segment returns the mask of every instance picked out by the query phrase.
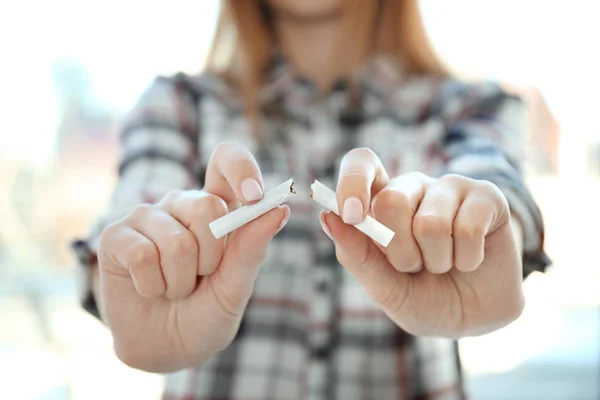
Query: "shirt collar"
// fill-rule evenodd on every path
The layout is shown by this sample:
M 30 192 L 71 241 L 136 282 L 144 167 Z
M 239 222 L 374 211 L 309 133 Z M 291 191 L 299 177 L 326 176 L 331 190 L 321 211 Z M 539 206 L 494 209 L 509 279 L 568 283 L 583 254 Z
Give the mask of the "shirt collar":
M 297 111 L 305 112 L 308 107 L 319 99 L 319 95 L 314 84 L 308 79 L 297 72 L 292 64 L 281 54 L 274 52 L 272 56 L 267 72 L 265 81 L 258 95 L 258 100 L 261 107 L 277 104 L 286 108 L 293 108 Z M 400 66 L 389 57 L 377 56 L 369 59 L 364 63 L 355 76 L 359 91 L 359 103 L 354 105 L 360 107 L 368 114 L 376 113 L 390 103 L 395 91 L 406 78 Z M 242 98 L 220 77 L 213 75 L 200 75 L 193 78 L 180 74 L 179 78 L 183 78 L 200 92 L 209 92 L 221 101 L 229 106 L 231 110 L 242 112 L 244 108 Z M 336 82 L 332 90 L 327 96 L 341 92 L 347 92 L 349 81 L 343 79 Z M 366 97 L 371 101 L 366 105 Z
M 279 52 L 275 52 L 266 75 L 266 80 L 259 95 L 261 104 L 268 104 L 274 101 L 284 100 L 289 96 L 294 96 L 296 100 L 307 104 L 316 100 L 319 95 L 312 81 L 297 72 L 292 64 Z M 376 56 L 367 60 L 356 73 L 354 80 L 361 92 L 367 92 L 381 99 L 389 97 L 393 88 L 397 87 L 405 78 L 401 66 L 389 57 L 383 56 Z M 337 80 L 329 94 L 347 90 L 349 86 L 349 78 Z

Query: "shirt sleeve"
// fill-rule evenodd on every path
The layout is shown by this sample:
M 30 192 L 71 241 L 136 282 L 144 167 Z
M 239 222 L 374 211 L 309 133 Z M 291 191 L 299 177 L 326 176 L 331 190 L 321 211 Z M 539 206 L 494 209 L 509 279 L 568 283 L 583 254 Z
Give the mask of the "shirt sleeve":
M 441 94 L 442 103 L 440 107 L 446 127 L 446 135 L 444 145 L 444 155 L 447 161 L 443 173 L 454 173 L 477 179 L 487 180 L 495 184 L 502 190 L 508 201 L 512 214 L 520 220 L 523 228 L 523 274 L 525 278 L 534 271 L 545 271 L 550 262 L 544 250 L 544 224 L 542 215 L 524 181 L 523 171 L 526 137 L 526 104 L 519 98 L 508 94 L 495 83 L 485 83 L 474 85 L 466 85 L 450 81 L 444 87 Z
M 95 222 L 86 237 L 73 241 L 72 246 L 79 266 L 81 289 L 81 305 L 94 316 L 99 317 L 98 309 L 91 290 L 91 268 L 97 261 L 97 252 L 100 233 L 108 225 L 126 216 L 135 206 L 145 203 L 153 203 L 159 200 L 169 191 L 199 188 L 199 182 L 195 171 L 199 162 L 198 139 L 199 135 L 197 98 L 185 85 L 185 79 L 177 77 L 172 78 L 160 77 L 155 79 L 144 92 L 124 120 L 120 134 L 121 152 L 118 171 L 119 179 L 108 206 Z

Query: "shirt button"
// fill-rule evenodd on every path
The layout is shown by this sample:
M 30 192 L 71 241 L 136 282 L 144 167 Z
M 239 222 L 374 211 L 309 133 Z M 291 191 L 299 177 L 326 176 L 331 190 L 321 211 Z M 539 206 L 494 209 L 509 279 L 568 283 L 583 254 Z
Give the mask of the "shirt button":
M 327 282 L 323 280 L 320 281 L 316 283 L 316 291 L 320 293 L 324 293 L 328 292 L 329 288 L 329 286 Z
M 321 346 L 312 349 L 312 358 L 318 360 L 324 360 L 328 358 L 331 352 L 331 347 L 329 346 Z

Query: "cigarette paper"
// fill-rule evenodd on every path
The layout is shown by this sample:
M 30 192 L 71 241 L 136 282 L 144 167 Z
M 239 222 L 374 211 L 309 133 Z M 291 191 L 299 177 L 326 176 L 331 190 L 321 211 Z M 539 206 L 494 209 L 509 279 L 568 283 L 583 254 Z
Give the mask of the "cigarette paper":
M 245 205 L 210 223 L 209 226 L 215 238 L 219 239 L 284 203 L 290 195 L 295 194 L 293 187 L 294 182 L 292 178 L 270 190 L 265 193 L 263 199 L 257 203 L 250 205 Z
M 368 215 L 364 221 L 354 226 L 359 230 L 384 247 L 388 246 L 395 234 L 394 232 L 370 216 Z M 339 212 L 337 200 L 335 192 L 328 188 L 316 179 L 311 186 L 311 198 L 316 201 L 324 207 L 339 216 Z

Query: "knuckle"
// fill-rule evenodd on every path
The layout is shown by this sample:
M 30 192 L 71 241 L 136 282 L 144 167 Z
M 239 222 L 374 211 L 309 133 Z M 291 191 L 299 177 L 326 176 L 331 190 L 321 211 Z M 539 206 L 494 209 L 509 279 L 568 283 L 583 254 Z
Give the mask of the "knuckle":
M 170 191 L 163 197 L 162 202 L 163 203 L 167 204 L 171 204 L 176 202 L 180 200 L 185 194 L 183 191 L 177 190 L 172 190 L 174 191 Z
M 456 238 L 460 240 L 471 241 L 478 241 L 484 238 L 485 234 L 484 227 L 473 223 L 455 222 L 453 229 L 453 234 Z
M 473 180 L 473 182 L 474 186 L 480 190 L 485 191 L 494 192 L 495 194 L 497 190 L 499 190 L 497 186 L 495 184 L 488 180 L 483 179 L 479 179 L 477 180 Z
M 241 159 L 246 160 L 250 154 L 246 147 L 239 143 L 234 141 L 224 141 L 219 143 L 215 149 L 215 154 L 220 157 L 223 157 L 229 161 L 236 161 Z
M 128 219 L 134 219 L 145 218 L 147 217 L 153 212 L 154 208 L 152 205 L 148 204 L 139 204 L 133 209 L 129 215 Z
M 134 272 L 139 269 L 144 268 L 154 263 L 158 260 L 158 255 L 155 247 L 151 244 L 139 244 L 130 249 L 126 255 L 126 259 L 129 265 L 129 268 Z
M 453 173 L 448 174 L 444 175 L 439 179 L 440 182 L 453 186 L 457 185 L 461 185 L 471 180 L 470 178 L 465 177 L 465 176 Z
M 390 189 L 384 189 L 378 193 L 373 201 L 373 205 L 376 214 L 383 214 L 387 212 L 392 209 L 403 211 L 411 209 L 411 203 L 409 197 L 404 193 L 396 190 Z
M 123 251 L 122 246 L 119 245 L 118 237 L 121 231 L 129 228 L 121 221 L 116 221 L 106 226 L 100 234 L 98 245 L 98 257 L 102 260 L 106 260 L 115 265 L 120 265 L 118 254 Z M 101 268 L 104 262 L 99 262 Z
M 372 160 L 378 159 L 378 157 L 375 152 L 371 149 L 367 147 L 361 147 L 350 150 L 347 155 L 348 156 L 358 156 L 362 158 L 366 158 Z
M 505 195 L 502 191 L 497 185 L 490 181 L 486 180 L 476 180 L 475 183 L 475 189 L 477 194 L 481 197 L 488 200 L 491 198 L 497 200 L 500 204 L 504 208 L 508 209 L 508 202 Z
M 485 207 L 489 209 L 491 208 L 499 212 L 499 214 L 505 217 L 510 214 L 510 206 L 507 198 L 502 190 L 497 185 L 490 181 L 484 180 L 476 180 L 471 196 L 478 200 L 476 204 L 481 208 Z
M 347 170 L 356 172 L 356 164 L 359 163 L 368 167 L 369 168 L 375 168 L 376 165 L 380 164 L 379 158 L 375 152 L 369 148 L 365 147 L 357 148 L 351 150 L 345 154 L 342 160 L 342 170 Z M 361 174 L 365 174 L 361 170 Z
M 226 154 L 232 147 L 236 145 L 236 143 L 232 141 L 223 141 L 218 143 L 215 147 L 213 151 L 213 155 L 219 155 Z
M 434 238 L 447 237 L 452 235 L 452 222 L 447 218 L 436 215 L 418 215 L 413 218 L 413 232 L 417 237 L 424 238 Z
M 226 159 L 228 163 L 232 164 L 236 164 L 241 169 L 251 172 L 253 169 L 253 160 L 249 157 L 247 153 L 242 151 L 235 151 L 231 150 L 227 155 Z
M 478 194 L 488 197 L 504 197 L 499 187 L 490 181 L 486 180 L 475 180 L 474 183 L 474 187 Z
M 190 232 L 178 231 L 169 234 L 164 238 L 163 243 L 163 247 L 161 248 L 161 252 L 165 252 L 167 254 L 172 254 L 181 255 L 188 254 L 195 251 L 195 240 L 191 236 Z
M 228 212 L 227 207 L 225 202 L 218 196 L 207 194 L 207 195 L 194 199 L 191 206 L 195 221 L 206 222 L 210 222 L 223 216 Z
M 432 179 L 432 178 L 425 174 L 419 171 L 410 171 L 412 172 L 408 172 L 404 175 L 401 177 L 411 180 L 413 180 L 421 182 L 424 181 L 428 181 Z
M 99 238 L 99 245 L 101 249 L 107 247 L 110 242 L 110 238 L 114 236 L 121 228 L 122 230 L 122 225 L 118 222 L 113 222 L 104 227 L 101 232 Z

